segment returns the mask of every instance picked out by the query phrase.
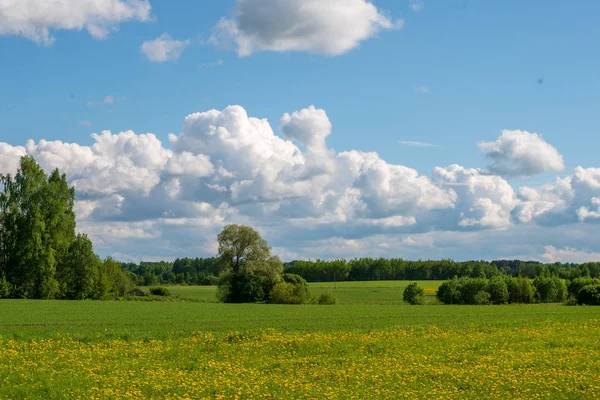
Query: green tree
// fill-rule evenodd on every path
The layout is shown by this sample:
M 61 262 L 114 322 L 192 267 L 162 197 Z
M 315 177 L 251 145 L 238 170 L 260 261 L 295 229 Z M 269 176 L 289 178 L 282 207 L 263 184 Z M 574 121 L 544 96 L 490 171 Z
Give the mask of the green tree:
M 420 305 L 425 303 L 425 293 L 423 288 L 419 287 L 417 283 L 413 282 L 407 286 L 404 290 L 403 295 L 403 302 L 414 305 Z
M 221 278 L 218 291 L 218 296 L 221 301 L 228 302 L 242 302 L 265 301 L 269 300 L 269 295 L 275 284 L 281 280 L 280 275 L 284 268 L 278 257 L 271 255 L 271 250 L 266 241 L 251 227 L 232 224 L 225 226 L 218 236 L 218 249 L 221 272 Z
M 64 297 L 71 299 L 84 299 L 97 297 L 98 292 L 97 287 L 99 283 L 101 262 L 99 258 L 93 251 L 93 245 L 86 235 L 80 233 L 71 244 L 65 257 L 65 262 L 58 271 L 58 276 L 64 289 Z

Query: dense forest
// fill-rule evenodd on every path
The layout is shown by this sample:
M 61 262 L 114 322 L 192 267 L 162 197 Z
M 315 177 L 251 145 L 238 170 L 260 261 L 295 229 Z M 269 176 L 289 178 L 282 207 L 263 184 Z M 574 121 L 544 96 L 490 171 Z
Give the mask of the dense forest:
M 589 263 L 579 264 L 561 263 L 545 264 L 533 261 L 505 260 L 489 261 L 474 261 L 458 262 L 450 260 L 423 260 L 413 261 L 396 258 L 391 259 L 379 258 L 361 258 L 349 260 L 335 260 L 295 261 L 284 263 L 284 272 L 298 275 L 310 282 L 357 281 L 380 280 L 446 280 L 455 277 L 488 278 L 499 275 L 521 276 L 533 279 L 538 276 L 555 277 L 569 280 L 580 277 L 600 277 L 600 263 Z M 170 262 L 158 262 L 122 263 L 123 268 L 136 276 L 138 285 L 176 284 L 205 285 L 216 284 L 219 271 L 219 258 L 183 258 Z
M 0 298 L 79 299 L 101 299 L 122 296 L 132 288 L 132 280 L 116 261 L 109 258 L 103 261 L 94 253 L 92 243 L 85 234 L 75 234 L 76 222 L 74 210 L 75 190 L 68 185 L 66 177 L 56 169 L 48 176 L 32 157 L 23 157 L 16 176 L 0 175 Z

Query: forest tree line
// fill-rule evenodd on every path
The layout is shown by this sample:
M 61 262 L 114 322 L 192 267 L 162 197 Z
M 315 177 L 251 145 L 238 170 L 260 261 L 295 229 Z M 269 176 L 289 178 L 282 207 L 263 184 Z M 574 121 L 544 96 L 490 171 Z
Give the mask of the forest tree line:
M 581 264 L 563 263 L 546 264 L 533 261 L 505 260 L 487 261 L 471 261 L 459 262 L 447 259 L 441 260 L 420 260 L 414 261 L 397 258 L 388 259 L 382 258 L 358 258 L 350 260 L 333 260 L 295 261 L 284 263 L 284 272 L 298 275 L 310 282 L 357 281 L 388 280 L 447 280 L 455 277 L 488 278 L 501 275 L 520 276 L 532 279 L 539 276 L 559 278 L 569 280 L 581 277 L 600 278 L 600 263 L 590 262 Z M 208 258 L 183 258 L 170 262 L 158 262 L 122 263 L 123 268 L 136 276 L 137 284 L 147 286 L 164 284 L 215 285 L 219 274 L 219 257 Z

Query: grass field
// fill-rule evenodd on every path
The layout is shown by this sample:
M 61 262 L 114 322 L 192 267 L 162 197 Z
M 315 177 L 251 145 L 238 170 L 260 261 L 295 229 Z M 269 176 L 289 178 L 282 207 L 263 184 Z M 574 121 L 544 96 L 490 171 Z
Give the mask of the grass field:
M 58 399 L 67 398 L 237 398 L 241 399 L 264 398 L 441 398 L 594 398 L 600 395 L 600 308 L 551 305 L 472 306 L 404 306 L 398 299 L 406 282 L 352 282 L 336 284 L 340 304 L 333 306 L 230 305 L 214 303 L 214 287 L 174 287 L 170 289 L 183 298 L 195 298 L 194 302 L 112 302 L 0 300 L 0 398 Z M 329 290 L 332 284 L 312 284 L 313 294 Z M 422 287 L 435 286 L 437 282 L 422 282 Z
M 310 283 L 311 293 L 317 296 L 324 292 L 334 292 L 341 304 L 402 304 L 402 293 L 405 287 L 412 282 L 408 281 L 371 281 L 365 282 Z M 173 295 L 178 296 L 183 299 L 188 299 L 205 302 L 217 302 L 216 295 L 216 287 L 212 286 L 170 286 L 169 289 Z M 432 302 L 438 287 L 443 281 L 417 281 L 425 290 Z

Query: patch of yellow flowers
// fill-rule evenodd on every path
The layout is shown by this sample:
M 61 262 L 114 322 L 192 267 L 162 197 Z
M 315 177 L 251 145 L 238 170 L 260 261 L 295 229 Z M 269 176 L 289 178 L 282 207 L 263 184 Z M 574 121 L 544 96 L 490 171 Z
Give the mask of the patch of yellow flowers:
M 443 399 L 460 398 L 596 398 L 600 396 L 600 320 L 590 320 L 584 323 L 559 323 L 555 321 L 515 328 L 508 325 L 445 327 L 407 327 L 371 332 L 339 332 L 287 333 L 271 330 L 256 332 L 233 332 L 226 334 L 197 333 L 191 337 L 140 341 L 110 340 L 86 342 L 69 338 L 35 341 L 0 340 L 0 398 L 51 398 L 118 399 L 136 398 L 193 399 L 207 398 L 226 399 L 324 399 L 417 398 Z

